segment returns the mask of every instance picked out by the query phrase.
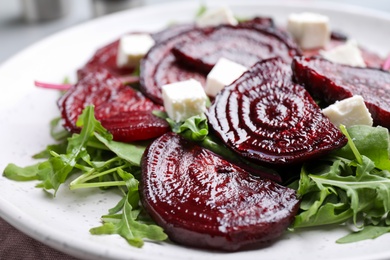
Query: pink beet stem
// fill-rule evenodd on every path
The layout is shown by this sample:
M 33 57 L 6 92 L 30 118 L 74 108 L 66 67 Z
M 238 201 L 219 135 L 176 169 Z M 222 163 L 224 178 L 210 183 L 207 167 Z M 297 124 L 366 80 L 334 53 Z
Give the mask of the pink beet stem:
M 384 63 L 382 68 L 384 69 L 382 70 L 390 70 L 390 54 L 386 59 Z
M 34 81 L 35 86 L 43 88 L 58 90 L 67 90 L 73 86 L 72 84 L 59 84 L 47 83 L 38 81 Z
M 125 84 L 130 84 L 139 82 L 139 77 L 137 76 L 121 76 L 120 78 L 119 76 L 119 81 L 120 79 L 122 83 Z

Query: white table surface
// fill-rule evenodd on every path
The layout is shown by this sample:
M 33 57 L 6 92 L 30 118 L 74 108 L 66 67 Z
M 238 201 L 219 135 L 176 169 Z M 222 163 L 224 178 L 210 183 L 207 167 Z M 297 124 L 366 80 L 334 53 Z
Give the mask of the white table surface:
M 59 19 L 44 22 L 28 23 L 23 19 L 21 4 L 21 0 L 0 0 L 0 64 L 21 50 L 37 41 L 63 29 L 76 25 L 94 18 L 92 8 L 93 0 L 68 0 L 70 3 L 70 10 L 67 15 Z M 372 9 L 376 9 L 390 13 L 390 0 L 307 0 L 305 1 L 328 2 L 336 2 L 362 6 Z M 142 0 L 143 5 L 148 5 L 165 2 L 174 0 Z

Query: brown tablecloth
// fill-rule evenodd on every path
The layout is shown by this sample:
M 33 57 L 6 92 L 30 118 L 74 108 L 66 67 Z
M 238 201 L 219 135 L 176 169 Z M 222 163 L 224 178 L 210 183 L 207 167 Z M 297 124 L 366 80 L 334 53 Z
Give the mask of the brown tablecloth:
M 2 219 L 0 218 L 0 260 L 17 259 L 30 260 L 34 259 L 47 260 L 78 260 L 75 258 L 60 252 L 45 245 L 31 238 L 19 231 Z

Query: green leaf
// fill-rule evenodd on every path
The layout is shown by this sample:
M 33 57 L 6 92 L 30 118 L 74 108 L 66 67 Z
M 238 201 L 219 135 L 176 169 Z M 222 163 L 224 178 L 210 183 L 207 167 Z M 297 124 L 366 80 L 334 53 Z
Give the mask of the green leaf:
M 360 153 L 360 154 L 364 155 L 372 160 L 377 168 L 390 171 L 390 150 L 389 133 L 388 129 L 379 126 L 377 127 L 372 127 L 360 125 L 361 126 L 353 126 L 348 128 L 348 132 L 351 137 L 351 139 Z M 348 159 L 353 160 L 355 157 L 352 150 L 350 146 L 347 145 L 333 153 L 334 155 L 342 157 Z
M 389 145 L 388 130 L 378 127 L 355 126 L 347 130 L 342 125 L 341 130 L 348 139 L 348 145 L 316 162 L 304 165 L 302 169 L 297 192 L 301 199 L 301 209 L 294 222 L 294 228 L 318 226 L 339 223 L 344 223 L 352 219 L 355 225 L 361 231 L 349 235 L 336 242 L 341 243 L 352 242 L 375 237 L 388 232 L 390 221 L 386 221 L 390 210 L 390 173 L 387 169 L 389 163 Z
M 118 156 L 136 166 L 140 166 L 141 159 L 144 152 L 146 148 L 146 145 L 137 145 L 135 144 L 118 142 L 110 140 L 97 133 L 95 133 L 95 137 L 104 144 L 113 152 Z
M 349 234 L 337 240 L 336 242 L 341 244 L 344 243 L 349 243 L 356 242 L 369 239 L 374 239 L 380 236 L 389 232 L 390 232 L 390 226 L 365 226 L 362 230 Z
M 48 145 L 45 150 L 42 151 L 34 155 L 33 156 L 34 159 L 47 159 L 51 157 L 51 152 L 55 152 L 57 154 L 61 154 L 66 153 L 67 145 L 68 145 L 67 140 L 66 142 L 62 142 L 57 144 Z
M 199 141 L 203 141 L 207 136 L 209 132 L 208 127 L 207 118 L 204 113 L 200 115 L 194 116 L 189 118 L 183 122 L 181 122 L 177 123 L 172 120 L 168 118 L 166 119 L 170 125 L 173 132 L 177 133 L 181 135 L 185 138 L 189 140 L 198 142 Z
M 113 222 L 109 218 L 105 218 L 105 221 L 102 226 L 90 229 L 90 233 L 95 235 L 110 234 L 117 234 L 121 236 L 126 239 L 129 244 L 136 247 L 142 247 L 144 243 L 142 239 L 150 239 L 156 241 L 162 241 L 167 239 L 167 235 L 166 235 L 161 227 L 154 225 L 149 225 L 141 223 L 135 220 L 139 213 L 137 210 L 135 215 L 133 212 L 133 208 L 129 202 L 130 196 L 127 194 L 127 198 L 124 204 L 123 211 L 121 215 L 121 218 L 118 222 L 115 218 Z
M 207 10 L 207 6 L 203 4 L 198 8 L 198 9 L 195 16 L 198 17 L 202 16 Z
M 11 164 L 8 164 L 4 170 L 3 175 L 9 179 L 19 181 L 26 181 L 37 180 L 39 176 L 38 177 L 39 167 L 40 163 L 25 167 L 20 167 L 14 164 L 10 163 Z
M 50 121 L 50 134 L 53 139 L 57 141 L 61 141 L 70 136 L 70 133 L 63 128 L 61 124 L 62 120 L 62 118 L 61 117 L 57 117 Z

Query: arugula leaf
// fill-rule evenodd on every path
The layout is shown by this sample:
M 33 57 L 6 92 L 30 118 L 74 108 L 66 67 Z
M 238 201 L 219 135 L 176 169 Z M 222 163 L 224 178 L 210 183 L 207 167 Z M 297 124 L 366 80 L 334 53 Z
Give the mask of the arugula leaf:
M 380 169 L 390 171 L 390 150 L 389 133 L 387 128 L 379 127 L 381 126 L 373 127 L 360 125 L 358 126 L 353 126 L 348 128 L 348 132 L 352 137 L 353 142 L 357 149 L 360 153 L 366 156 L 374 162 L 376 167 Z M 345 146 L 339 150 L 334 152 L 334 156 L 339 156 L 348 159 L 353 160 L 355 157 L 352 150 L 350 146 Z
M 64 129 L 61 124 L 62 119 L 61 117 L 57 117 L 50 121 L 50 134 L 53 139 L 57 141 L 60 141 L 70 136 L 69 132 Z
M 95 137 L 101 142 L 109 149 L 122 159 L 126 160 L 136 166 L 140 166 L 141 159 L 144 152 L 146 148 L 146 145 L 140 145 L 142 144 L 137 145 L 128 143 L 117 142 L 112 140 L 109 140 L 105 138 L 101 135 L 97 133 L 95 133 Z
M 352 127 L 347 130 L 341 125 L 340 130 L 348 137 L 348 146 L 323 158 L 318 162 L 311 164 L 306 163 L 302 168 L 297 192 L 301 200 L 301 212 L 297 215 L 293 224 L 293 228 L 309 227 L 347 222 L 352 218 L 354 225 L 361 231 L 349 235 L 337 241 L 339 243 L 353 242 L 376 237 L 389 231 L 390 221 L 386 221 L 390 211 L 390 173 L 387 169 L 390 162 L 389 157 L 389 137 L 388 130 L 380 127 L 372 127 L 360 126 Z
M 20 167 L 16 165 L 11 163 L 12 164 L 8 164 L 4 170 L 3 175 L 8 178 L 13 180 L 20 181 L 29 181 L 38 179 L 39 165 L 41 164 L 37 164 L 25 167 Z
M 376 226 L 370 225 L 372 226 L 367 226 L 363 229 L 359 231 L 349 234 L 337 240 L 336 242 L 341 244 L 344 243 L 349 243 L 370 239 L 374 239 L 389 232 L 390 232 L 390 226 Z
M 128 192 L 124 199 L 123 199 L 115 206 L 115 210 L 111 210 L 117 213 L 122 206 L 122 214 L 112 215 L 107 215 L 102 217 L 103 225 L 101 226 L 90 229 L 90 233 L 95 235 L 110 234 L 117 234 L 125 238 L 130 245 L 137 247 L 142 247 L 144 243 L 143 239 L 145 238 L 157 241 L 162 241 L 168 239 L 162 228 L 153 224 L 147 224 L 137 221 L 140 211 L 137 209 L 139 204 L 138 181 L 131 174 L 127 173 L 126 175 L 127 180 Z M 121 173 L 125 175 L 125 172 Z
M 207 118 L 204 113 L 200 115 L 193 116 L 182 122 L 177 123 L 169 118 L 166 118 L 166 119 L 170 125 L 173 132 L 180 134 L 185 138 L 189 140 L 196 141 L 196 142 L 204 140 L 207 136 L 209 132 L 208 127 Z

